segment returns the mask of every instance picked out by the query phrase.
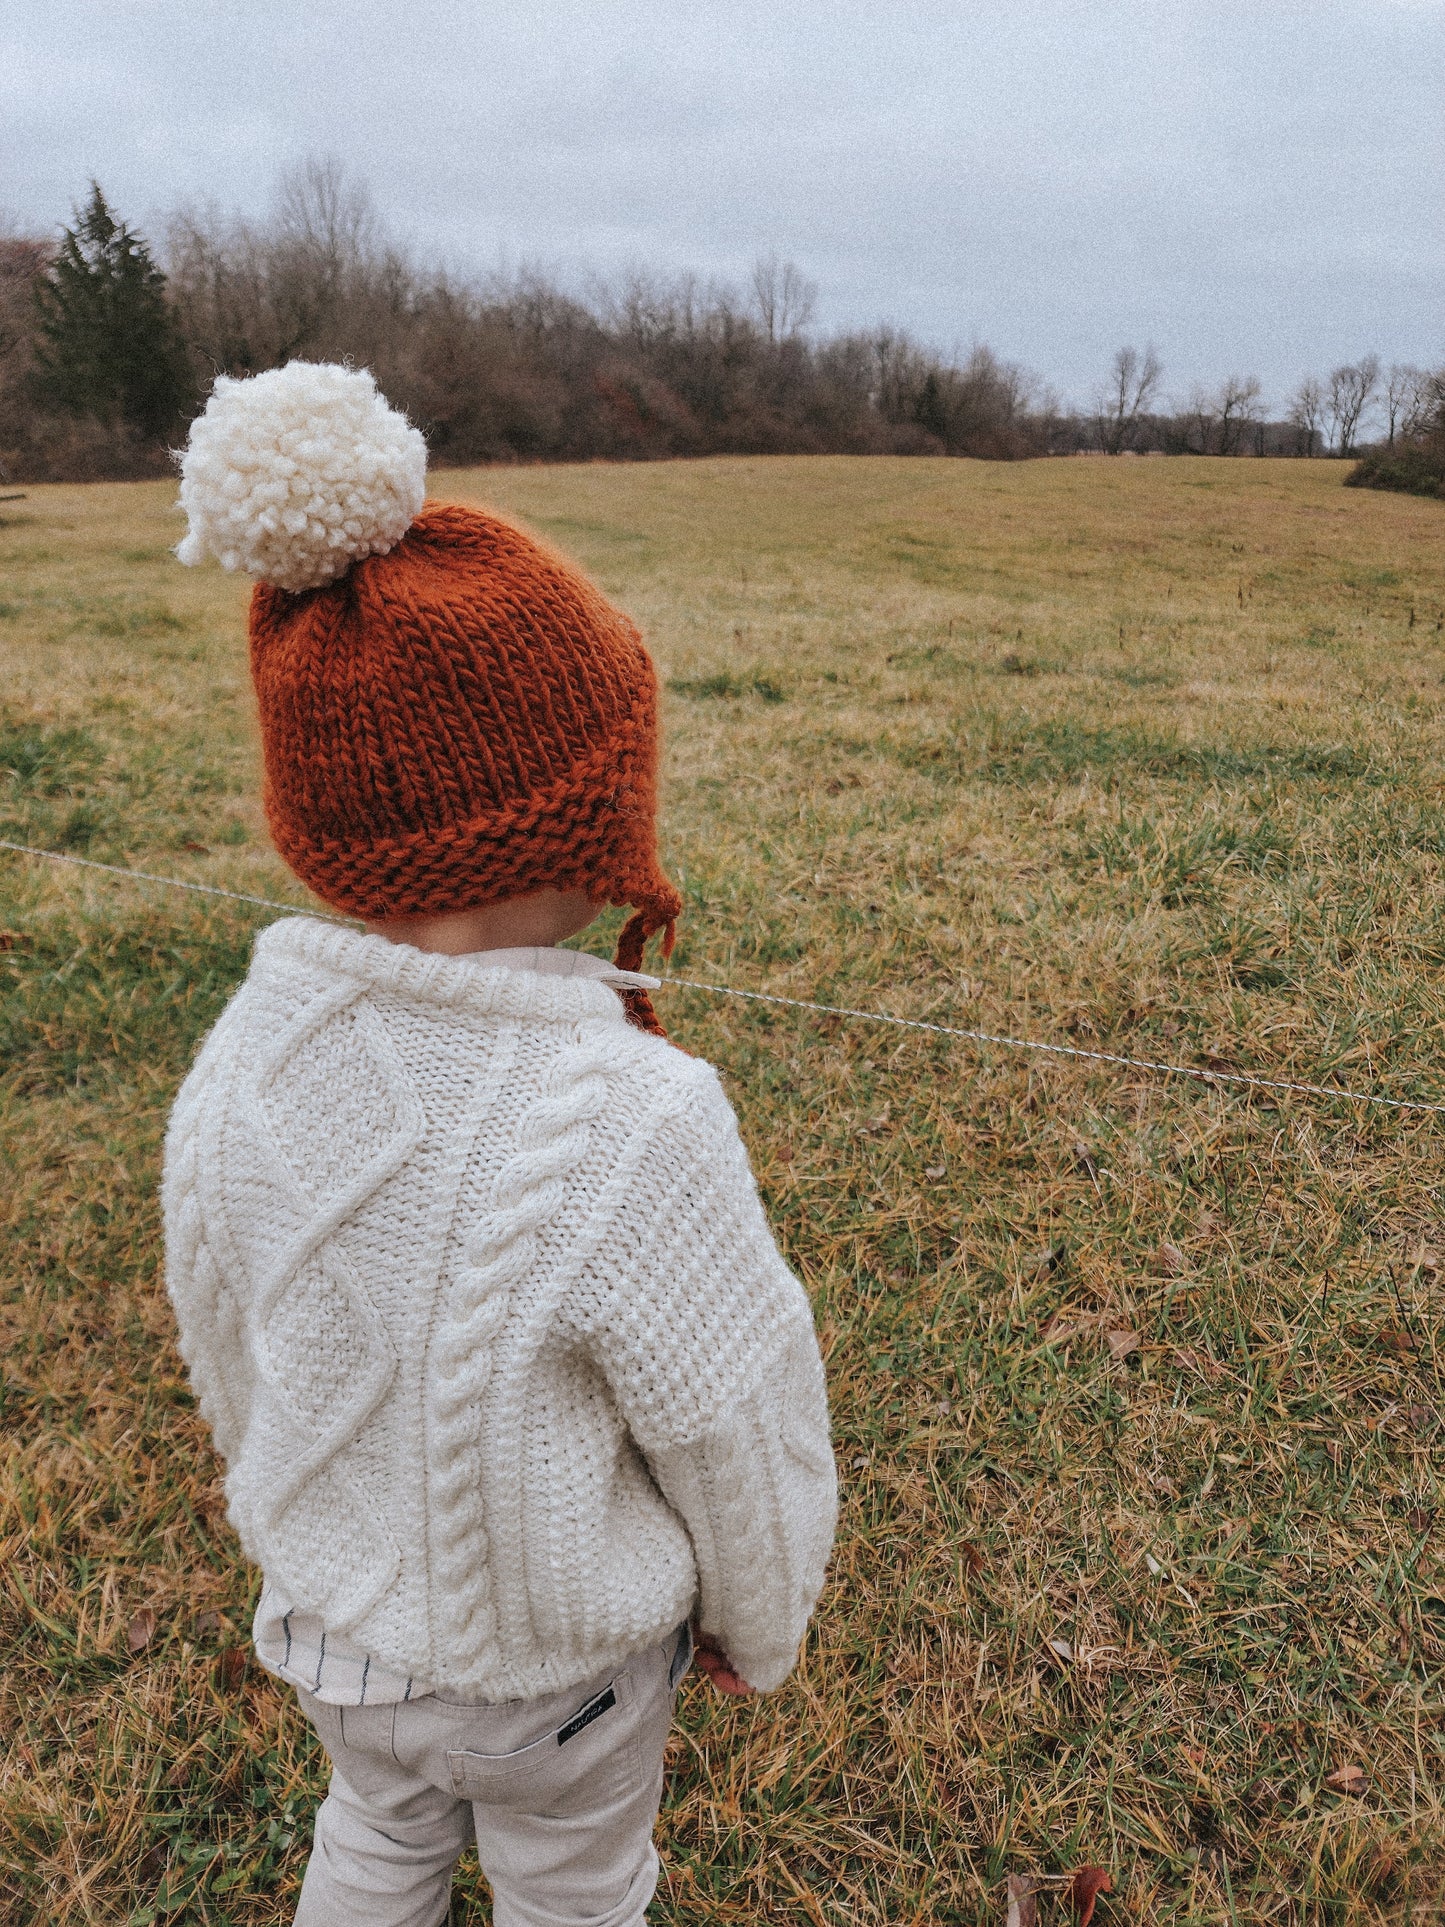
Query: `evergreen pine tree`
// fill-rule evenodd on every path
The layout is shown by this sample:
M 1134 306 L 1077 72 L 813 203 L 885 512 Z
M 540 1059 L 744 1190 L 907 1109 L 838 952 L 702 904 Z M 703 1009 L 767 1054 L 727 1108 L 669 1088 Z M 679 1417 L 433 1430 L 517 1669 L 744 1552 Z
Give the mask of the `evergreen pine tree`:
M 38 285 L 39 325 L 37 356 L 42 397 L 69 412 L 90 416 L 112 427 L 122 425 L 153 441 L 175 430 L 188 396 L 189 384 L 183 343 L 165 297 L 165 276 L 155 264 L 144 241 L 111 213 L 99 185 L 93 181 L 91 199 L 65 232 L 61 250 Z

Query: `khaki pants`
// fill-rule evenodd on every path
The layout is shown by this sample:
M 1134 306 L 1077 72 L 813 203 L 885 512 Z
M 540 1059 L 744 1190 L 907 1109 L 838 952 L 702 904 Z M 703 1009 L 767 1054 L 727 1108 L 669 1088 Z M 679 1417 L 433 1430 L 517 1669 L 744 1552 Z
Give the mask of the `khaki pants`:
M 433 1695 L 398 1704 L 336 1708 L 298 1689 L 298 1696 L 333 1763 L 331 1785 L 316 1817 L 313 1849 L 295 1918 L 296 1927 L 440 1927 L 446 1921 L 453 1864 L 473 1839 L 494 1898 L 494 1927 L 639 1927 L 656 1884 L 658 1862 L 651 1835 L 662 1791 L 663 1757 L 677 1682 L 690 1659 L 690 1636 L 684 1631 L 638 1654 L 619 1672 L 565 1693 L 497 1706 L 464 1706 Z

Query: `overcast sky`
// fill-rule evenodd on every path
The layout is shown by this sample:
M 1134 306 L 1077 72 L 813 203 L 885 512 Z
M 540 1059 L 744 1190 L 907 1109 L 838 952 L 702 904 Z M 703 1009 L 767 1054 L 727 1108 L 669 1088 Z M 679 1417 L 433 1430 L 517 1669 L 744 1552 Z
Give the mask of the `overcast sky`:
M 1277 406 L 1301 376 L 1374 348 L 1386 359 L 1445 362 L 1445 0 L 706 0 L 388 0 L 105 0 L 6 0 L 0 11 L 0 209 L 25 230 L 52 231 L 95 175 L 123 215 L 152 233 L 182 199 L 263 213 L 280 169 L 314 152 L 334 155 L 369 182 L 383 216 L 414 254 L 473 270 L 534 263 L 573 280 L 636 265 L 741 279 L 759 251 L 791 257 L 819 284 L 818 323 L 830 329 L 891 319 L 945 350 L 982 340 L 1081 399 L 1121 342 L 1157 343 L 1172 394 L 1230 373 L 1259 374 Z

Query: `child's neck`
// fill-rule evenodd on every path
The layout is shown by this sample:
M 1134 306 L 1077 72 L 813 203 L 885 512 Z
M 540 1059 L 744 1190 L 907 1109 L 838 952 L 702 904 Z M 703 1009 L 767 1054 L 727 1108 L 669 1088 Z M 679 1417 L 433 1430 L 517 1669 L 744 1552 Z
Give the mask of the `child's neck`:
M 587 928 L 604 906 L 581 890 L 567 891 L 547 889 L 473 909 L 431 916 L 372 920 L 366 925 L 370 933 L 426 951 L 453 956 L 498 949 L 554 946 Z

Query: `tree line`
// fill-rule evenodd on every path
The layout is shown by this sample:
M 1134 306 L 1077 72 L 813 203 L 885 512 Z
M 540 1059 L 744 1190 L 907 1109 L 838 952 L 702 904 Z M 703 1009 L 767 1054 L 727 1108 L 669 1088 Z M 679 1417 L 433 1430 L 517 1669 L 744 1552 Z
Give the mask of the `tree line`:
M 964 455 L 1000 459 L 1069 453 L 1353 454 L 1380 410 L 1390 444 L 1420 440 L 1445 417 L 1445 376 L 1399 366 L 1383 372 L 1375 356 L 1302 384 L 1283 422 L 1265 419 L 1258 380 L 1238 375 L 1165 408 L 1162 367 L 1153 349 L 1121 348 L 1087 409 L 1067 409 L 1038 377 L 980 345 L 963 357 L 943 356 L 890 325 L 827 335 L 812 328 L 817 290 L 792 262 L 760 257 L 744 288 L 638 273 L 580 295 L 533 271 L 476 282 L 414 263 L 385 233 L 364 187 L 330 163 L 311 160 L 283 177 L 270 215 L 256 221 L 182 208 L 154 247 L 114 211 L 97 185 L 56 244 L 12 233 L 0 239 L 0 479 L 92 479 L 161 473 L 218 373 L 245 375 L 298 358 L 347 360 L 372 368 L 384 392 L 423 429 L 436 463 L 653 458 L 724 453 L 871 453 Z
M 1154 408 L 1164 373 L 1155 351 L 1123 347 L 1116 353 L 1109 376 L 1097 394 L 1093 420 L 1097 446 L 1104 453 L 1148 452 L 1235 455 L 1356 456 L 1375 430 L 1381 430 L 1378 446 L 1391 450 L 1437 436 L 1445 424 L 1445 372 L 1397 362 L 1386 369 L 1374 353 L 1335 368 L 1324 378 L 1308 375 L 1295 390 L 1283 421 L 1267 421 L 1262 410 L 1262 386 L 1257 378 L 1235 375 L 1212 388 L 1196 383 L 1186 401 L 1165 413 Z

